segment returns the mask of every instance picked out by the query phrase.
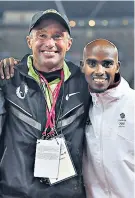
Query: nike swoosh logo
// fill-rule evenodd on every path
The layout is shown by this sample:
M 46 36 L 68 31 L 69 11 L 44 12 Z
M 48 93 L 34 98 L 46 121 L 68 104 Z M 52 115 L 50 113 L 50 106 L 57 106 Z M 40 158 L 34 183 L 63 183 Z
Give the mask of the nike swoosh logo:
M 76 93 L 67 94 L 66 96 L 66 100 L 69 100 L 69 96 L 70 97 L 74 95 L 81 93 L 79 92 L 74 92 Z

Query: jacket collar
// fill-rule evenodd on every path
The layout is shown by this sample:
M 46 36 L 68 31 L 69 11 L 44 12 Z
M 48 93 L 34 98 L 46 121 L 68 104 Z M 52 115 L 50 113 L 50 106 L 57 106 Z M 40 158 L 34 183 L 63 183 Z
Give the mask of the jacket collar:
M 27 64 L 27 60 L 30 55 L 31 54 L 26 54 L 22 59 L 20 63 L 15 66 L 15 69 L 18 69 L 22 74 L 27 75 L 28 75 L 29 69 Z M 65 60 L 65 61 L 68 67 L 71 74 L 69 78 L 73 77 L 75 75 L 79 72 L 80 74 L 80 68 L 78 66 L 71 62 L 66 59 Z
M 122 77 L 121 76 L 121 80 L 119 84 L 115 87 L 109 89 L 104 92 L 99 94 L 97 93 L 89 93 L 91 94 L 93 103 L 95 104 L 100 100 L 106 103 L 107 102 L 111 102 L 117 100 L 118 100 L 124 95 L 126 91 L 129 87 L 129 85 L 126 80 Z

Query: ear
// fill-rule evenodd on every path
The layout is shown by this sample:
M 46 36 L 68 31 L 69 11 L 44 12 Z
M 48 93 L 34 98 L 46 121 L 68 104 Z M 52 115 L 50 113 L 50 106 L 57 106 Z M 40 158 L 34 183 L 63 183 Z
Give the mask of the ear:
M 80 68 L 83 73 L 84 73 L 84 66 L 83 68 L 84 64 L 84 61 L 82 60 L 80 60 Z
M 28 46 L 31 50 L 32 47 L 32 38 L 29 36 L 27 36 L 26 39 Z
M 71 48 L 73 40 L 71 37 L 70 39 L 68 39 L 67 47 L 66 51 L 69 51 L 70 47 Z
M 121 62 L 119 61 L 118 60 L 117 67 L 116 73 L 118 73 L 120 69 Z

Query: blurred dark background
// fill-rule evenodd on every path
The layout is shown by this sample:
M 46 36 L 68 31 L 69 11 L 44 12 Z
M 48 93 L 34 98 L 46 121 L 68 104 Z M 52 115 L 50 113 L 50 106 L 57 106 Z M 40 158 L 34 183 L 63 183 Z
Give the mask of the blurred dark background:
M 118 47 L 119 53 L 119 59 L 121 62 L 121 71 L 122 75 L 126 78 L 132 88 L 133 88 L 134 84 L 134 1 L 0 1 L 0 59 L 3 58 L 12 56 L 16 58 L 21 59 L 25 54 L 30 52 L 27 46 L 25 37 L 28 33 L 28 29 L 31 18 L 34 13 L 40 10 L 44 10 L 52 8 L 64 13 L 68 16 L 72 29 L 73 44 L 69 53 L 68 51 L 67 58 L 79 65 L 79 60 L 82 59 L 82 54 L 84 46 L 89 42 L 97 38 L 103 38 L 107 39 L 111 41 Z

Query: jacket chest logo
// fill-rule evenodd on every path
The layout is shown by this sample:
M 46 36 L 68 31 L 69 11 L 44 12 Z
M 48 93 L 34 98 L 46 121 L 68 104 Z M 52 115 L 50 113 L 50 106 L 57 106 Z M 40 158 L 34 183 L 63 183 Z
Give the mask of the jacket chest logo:
M 24 99 L 26 95 L 28 92 L 28 87 L 23 81 L 19 87 L 17 87 L 16 91 L 16 95 L 19 97 L 17 98 Z
M 76 95 L 76 94 L 80 94 L 80 92 L 75 92 L 73 93 L 67 94 L 65 98 L 67 101 L 68 101 L 70 97 Z
M 118 127 L 125 127 L 126 122 L 125 115 L 126 114 L 122 113 L 120 115 L 120 119 L 118 119 Z

